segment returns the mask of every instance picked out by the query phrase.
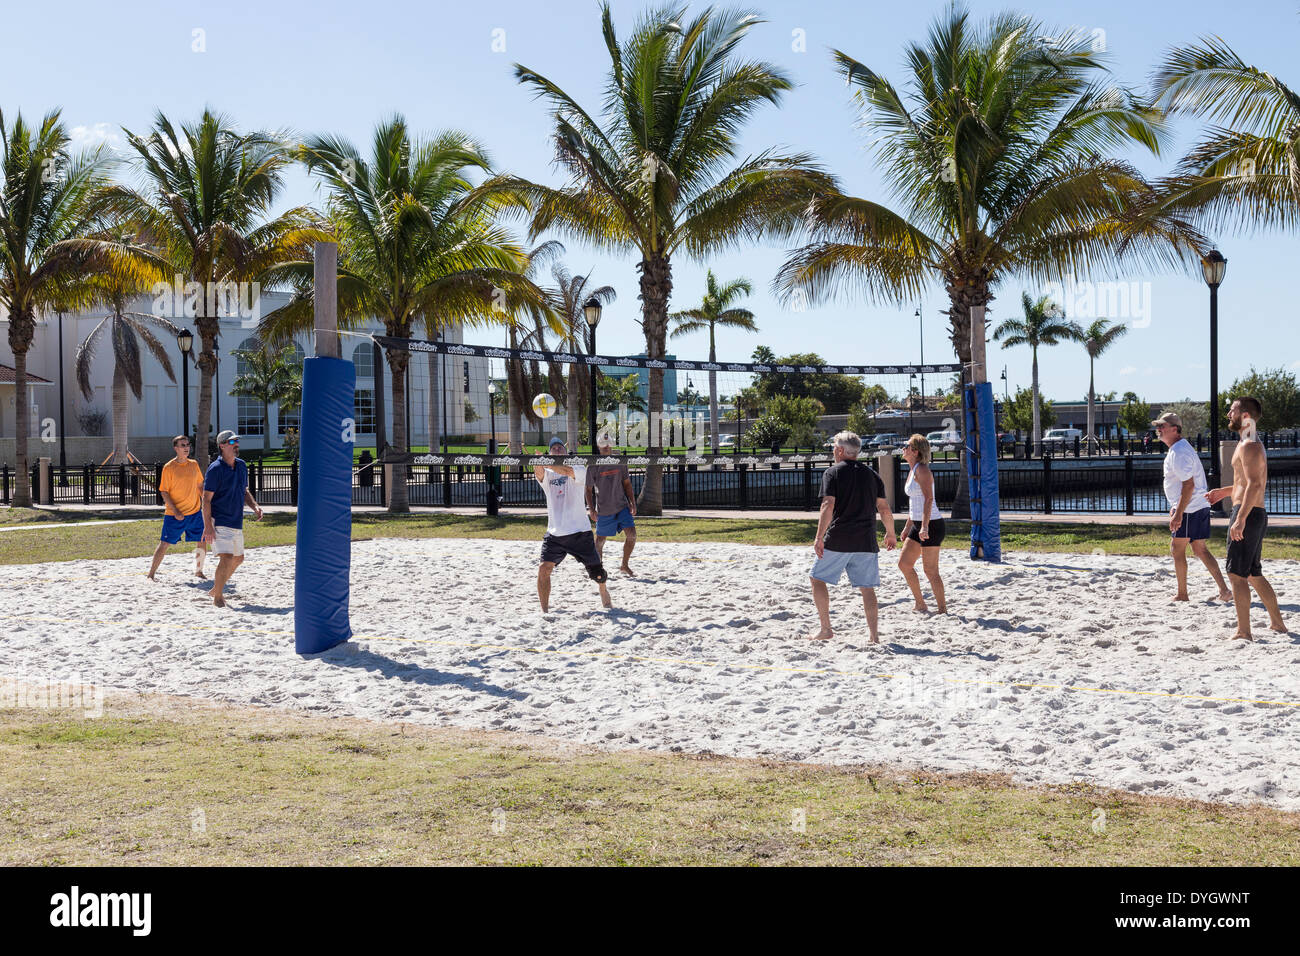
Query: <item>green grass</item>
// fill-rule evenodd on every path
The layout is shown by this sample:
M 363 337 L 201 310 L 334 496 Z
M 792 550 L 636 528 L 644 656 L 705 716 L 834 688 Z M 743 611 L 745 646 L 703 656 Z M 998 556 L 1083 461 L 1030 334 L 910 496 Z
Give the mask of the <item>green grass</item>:
M 0 865 L 636 864 L 1249 865 L 1300 865 L 1300 815 L 1103 790 L 1084 783 L 1030 789 L 993 774 L 944 775 L 873 767 L 833 767 L 689 755 L 613 752 L 519 735 L 322 718 L 266 709 L 222 707 L 182 699 L 124 696 L 107 699 L 104 718 L 86 719 L 77 712 L 6 709 L 0 717 Z M 796 810 L 807 820 L 802 833 L 794 826 Z M 1106 826 L 1093 832 L 1101 809 Z
M 94 526 L 4 531 L 0 536 L 0 566 L 50 561 L 145 557 L 157 546 L 161 517 L 153 520 Z M 1004 551 L 1090 554 L 1099 547 L 1109 554 L 1159 556 L 1168 555 L 1169 532 L 1159 527 L 1055 524 L 1002 522 Z M 487 517 L 430 512 L 401 516 L 359 511 L 353 515 L 352 539 L 357 541 L 388 537 L 417 538 L 484 538 L 540 541 L 546 529 L 544 516 Z M 676 518 L 638 518 L 637 525 L 642 542 L 729 542 L 762 545 L 811 545 L 816 519 Z M 296 520 L 293 514 L 273 513 L 257 523 L 246 517 L 244 528 L 247 547 L 287 545 L 295 541 Z M 1264 550 L 1264 559 L 1300 559 L 1300 528 L 1271 529 Z M 956 550 L 968 549 L 969 523 L 950 520 L 944 547 Z M 1222 558 L 1226 548 L 1225 528 L 1215 528 L 1210 547 Z M 171 553 L 191 552 L 191 545 L 177 545 Z

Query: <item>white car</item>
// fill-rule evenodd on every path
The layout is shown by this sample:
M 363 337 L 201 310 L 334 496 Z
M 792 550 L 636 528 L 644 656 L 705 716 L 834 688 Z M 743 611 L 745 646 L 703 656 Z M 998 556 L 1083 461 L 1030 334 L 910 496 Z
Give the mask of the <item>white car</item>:
M 1076 440 L 1082 440 L 1082 430 L 1074 428 L 1054 428 L 1045 433 L 1042 438 L 1042 445 L 1050 447 L 1073 447 Z
M 947 449 L 959 445 L 961 440 L 959 433 L 950 431 L 936 431 L 927 434 L 926 439 L 932 447 L 943 449 Z

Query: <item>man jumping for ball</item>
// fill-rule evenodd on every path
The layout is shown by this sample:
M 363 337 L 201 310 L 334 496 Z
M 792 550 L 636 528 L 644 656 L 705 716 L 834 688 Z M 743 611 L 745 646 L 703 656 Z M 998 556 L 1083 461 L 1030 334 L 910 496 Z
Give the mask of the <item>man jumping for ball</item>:
M 598 585 L 603 607 L 610 608 L 612 604 L 606 585 L 607 575 L 597 551 L 584 500 L 587 466 L 554 464 L 549 466 L 534 466 L 534 473 L 545 494 L 547 503 L 547 531 L 543 539 L 537 585 L 542 612 L 548 612 L 552 571 L 567 555 L 571 555 L 585 566 L 588 574 Z M 548 452 L 553 458 L 567 455 L 565 443 L 558 436 L 551 439 Z

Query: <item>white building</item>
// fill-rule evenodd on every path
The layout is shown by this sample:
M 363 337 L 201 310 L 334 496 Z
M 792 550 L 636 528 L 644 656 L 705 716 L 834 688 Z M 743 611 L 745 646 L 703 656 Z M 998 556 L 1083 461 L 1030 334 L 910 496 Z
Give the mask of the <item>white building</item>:
M 29 459 L 48 457 L 59 462 L 62 431 L 68 464 L 100 463 L 111 453 L 113 354 L 109 338 L 102 338 L 91 367 L 92 398 L 87 400 L 77 386 L 74 363 L 77 349 L 106 313 L 101 310 L 84 313 L 40 316 L 27 358 L 29 414 Z M 486 384 L 489 373 L 489 359 L 412 354 L 408 376 L 410 444 L 419 448 L 443 433 L 443 412 L 430 434 L 430 362 L 445 376 L 441 390 L 448 398 L 445 416 L 446 434 L 486 434 L 488 418 Z M 213 433 L 229 427 L 241 434 L 243 450 L 283 447 L 286 430 L 297 427 L 298 415 L 270 405 L 270 436 L 264 435 L 262 404 L 255 399 L 231 396 L 228 389 L 242 369 L 233 351 L 253 347 L 257 318 L 287 303 L 289 294 L 264 292 L 252 317 L 222 317 L 217 345 L 219 363 L 214 382 Z M 184 432 L 181 353 L 173 338 L 161 332 L 158 337 L 171 349 L 175 383 L 142 344 L 143 387 L 140 400 L 128 392 L 129 450 L 145 463 L 171 458 L 171 438 Z M 343 335 L 343 356 L 354 361 L 357 371 L 356 420 L 359 446 L 374 445 L 376 421 L 373 343 L 365 337 Z M 0 311 L 0 462 L 14 466 L 17 407 L 7 315 Z M 191 427 L 197 418 L 201 372 L 192 364 L 189 371 L 189 417 Z M 392 440 L 391 371 L 385 362 L 383 374 L 386 441 Z M 312 352 L 312 335 L 301 334 L 295 343 L 300 358 Z M 154 297 L 143 297 L 130 305 L 129 310 L 151 314 Z M 450 342 L 463 342 L 459 327 L 444 336 Z M 382 322 L 370 322 L 365 331 L 383 334 Z M 193 319 L 179 318 L 172 321 L 194 331 Z M 201 346 L 196 334 L 192 352 L 195 358 Z M 504 427 L 504 416 L 498 414 L 498 428 Z M 62 359 L 60 363 L 60 323 L 62 328 Z

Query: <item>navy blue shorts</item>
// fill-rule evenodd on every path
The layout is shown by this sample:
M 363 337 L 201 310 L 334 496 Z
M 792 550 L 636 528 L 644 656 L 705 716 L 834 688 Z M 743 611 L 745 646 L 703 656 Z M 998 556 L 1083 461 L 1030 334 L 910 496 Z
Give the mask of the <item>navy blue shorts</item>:
M 203 516 L 201 510 L 179 519 L 169 515 L 164 515 L 162 531 L 160 540 L 169 544 L 177 544 L 181 539 L 183 533 L 187 542 L 198 542 L 202 540 L 204 525 Z
M 1204 540 L 1210 538 L 1212 509 L 1207 508 L 1194 512 L 1185 512 L 1180 527 L 1172 534 L 1172 538 L 1183 538 L 1193 540 Z

